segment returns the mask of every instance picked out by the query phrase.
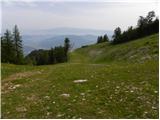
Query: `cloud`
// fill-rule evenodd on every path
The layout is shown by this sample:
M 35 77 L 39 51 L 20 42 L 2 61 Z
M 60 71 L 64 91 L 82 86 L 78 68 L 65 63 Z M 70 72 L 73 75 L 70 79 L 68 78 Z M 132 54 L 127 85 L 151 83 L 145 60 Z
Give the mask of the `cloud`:
M 94 2 L 113 2 L 111 3 L 115 2 L 117 3 L 118 2 L 122 2 L 135 3 L 139 2 L 146 3 L 146 2 L 150 3 L 157 2 L 158 4 L 158 0 L 0 0 L 4 3 L 8 3 L 21 2 L 27 3 L 40 2 L 53 2 L 51 3 L 56 2 L 91 2 L 89 3 Z
M 58 27 L 78 27 L 83 28 L 104 29 L 113 30 L 114 28 L 118 26 L 124 29 L 131 25 L 135 26 L 139 15 L 145 16 L 150 10 L 155 10 L 156 12 L 157 7 L 157 3 L 155 2 L 150 3 L 146 2 L 145 3 L 127 2 L 98 2 L 102 0 L 94 0 L 90 2 L 86 0 L 88 2 L 83 2 L 83 0 L 79 1 L 80 0 L 74 0 L 74 2 L 71 2 L 71 0 L 36 0 L 5 0 L 5 1 L 2 5 L 2 21 L 3 27 L 4 29 L 8 28 L 12 28 L 14 24 L 18 24 L 18 25 L 22 30 L 29 29 L 48 29 Z M 117 0 L 112 0 L 115 1 Z M 128 0 L 131 1 L 133 0 Z M 42 2 L 39 1 L 44 1 Z

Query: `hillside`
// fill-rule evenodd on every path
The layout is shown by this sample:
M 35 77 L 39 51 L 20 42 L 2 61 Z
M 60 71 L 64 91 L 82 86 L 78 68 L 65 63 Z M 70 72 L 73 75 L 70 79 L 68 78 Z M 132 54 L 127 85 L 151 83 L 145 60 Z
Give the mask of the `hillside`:
M 158 88 L 158 50 L 158 34 L 157 34 L 143 38 L 140 40 L 135 40 L 127 43 L 116 45 L 109 45 L 108 43 L 104 43 L 96 45 L 92 45 L 84 48 L 80 48 L 74 51 L 70 55 L 70 61 L 67 63 L 53 65 L 35 66 L 2 64 L 2 106 L 2 118 L 53 118 L 97 118 L 101 119 L 106 118 L 122 118 L 120 119 L 129 118 L 158 118 L 159 111 Z
M 158 42 L 158 38 L 159 34 L 156 34 L 140 39 L 125 43 L 116 45 L 111 45 L 108 43 L 102 43 L 94 45 L 90 45 L 90 46 L 84 48 L 80 48 L 76 50 L 70 55 L 71 59 L 70 58 L 71 62 L 82 62 L 97 63 L 119 62 L 142 62 L 148 60 L 158 60 L 158 47 L 159 49 Z
M 75 49 L 81 47 L 83 45 L 91 44 L 96 43 L 97 37 L 98 36 L 92 35 L 61 35 L 57 36 L 51 35 L 46 36 L 44 35 L 30 35 L 26 36 L 23 36 L 24 51 L 25 55 L 36 49 L 40 49 L 41 48 L 46 49 L 50 49 L 51 47 L 60 46 L 60 45 L 63 46 L 64 42 L 64 41 L 66 37 L 69 38 L 72 45 L 72 49 Z M 33 46 L 35 47 L 32 47 Z

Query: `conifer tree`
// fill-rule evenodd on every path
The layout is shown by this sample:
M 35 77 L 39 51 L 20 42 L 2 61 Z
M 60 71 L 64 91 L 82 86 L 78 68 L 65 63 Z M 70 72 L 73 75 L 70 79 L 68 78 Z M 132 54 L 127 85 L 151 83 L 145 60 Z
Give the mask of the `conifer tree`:
M 108 36 L 107 35 L 106 33 L 103 38 L 103 42 L 108 42 L 109 40 Z
M 16 24 L 13 30 L 13 39 L 15 50 L 15 63 L 19 64 L 23 62 L 23 52 L 22 41 L 19 30 L 18 29 L 17 25 Z
M 3 37 L 1 37 L 1 49 L 2 55 L 1 56 L 2 58 L 2 62 L 13 63 L 14 62 L 15 54 L 14 50 L 14 46 L 11 33 L 9 30 L 5 30 L 7 31 L 5 32 Z

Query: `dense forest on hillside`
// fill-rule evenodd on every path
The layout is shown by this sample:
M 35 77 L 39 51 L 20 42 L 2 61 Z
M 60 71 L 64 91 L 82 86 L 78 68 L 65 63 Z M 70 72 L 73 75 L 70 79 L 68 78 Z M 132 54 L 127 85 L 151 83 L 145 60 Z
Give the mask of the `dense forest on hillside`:
M 150 13 L 149 11 L 146 17 L 140 16 L 137 22 L 137 26 L 136 27 L 130 26 L 127 30 L 122 32 L 120 27 L 117 27 L 114 31 L 114 35 L 112 36 L 112 40 L 110 40 L 110 43 L 113 44 L 117 44 L 126 42 L 140 38 L 156 33 L 160 32 L 159 31 L 159 21 L 158 16 L 157 18 L 154 11 L 150 11 Z M 103 36 L 99 36 L 97 39 L 97 43 L 100 43 L 109 41 L 107 35 L 104 35 L 104 38 Z

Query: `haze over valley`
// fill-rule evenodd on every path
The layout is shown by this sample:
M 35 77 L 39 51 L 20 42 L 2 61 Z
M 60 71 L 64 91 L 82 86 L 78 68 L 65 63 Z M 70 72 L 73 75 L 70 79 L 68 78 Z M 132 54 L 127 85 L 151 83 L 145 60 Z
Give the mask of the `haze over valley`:
M 91 29 L 73 28 L 54 28 L 56 29 L 41 30 L 37 30 L 31 31 L 27 33 L 22 36 L 23 40 L 24 50 L 25 54 L 27 54 L 31 52 L 32 50 L 37 49 L 49 49 L 52 47 L 58 46 L 61 45 L 63 46 L 64 40 L 66 37 L 70 39 L 71 41 L 72 46 L 72 50 L 73 50 L 82 46 L 96 43 L 97 39 L 98 36 L 103 34 L 107 34 L 110 39 L 113 33 L 114 32 L 107 30 L 99 30 Z

